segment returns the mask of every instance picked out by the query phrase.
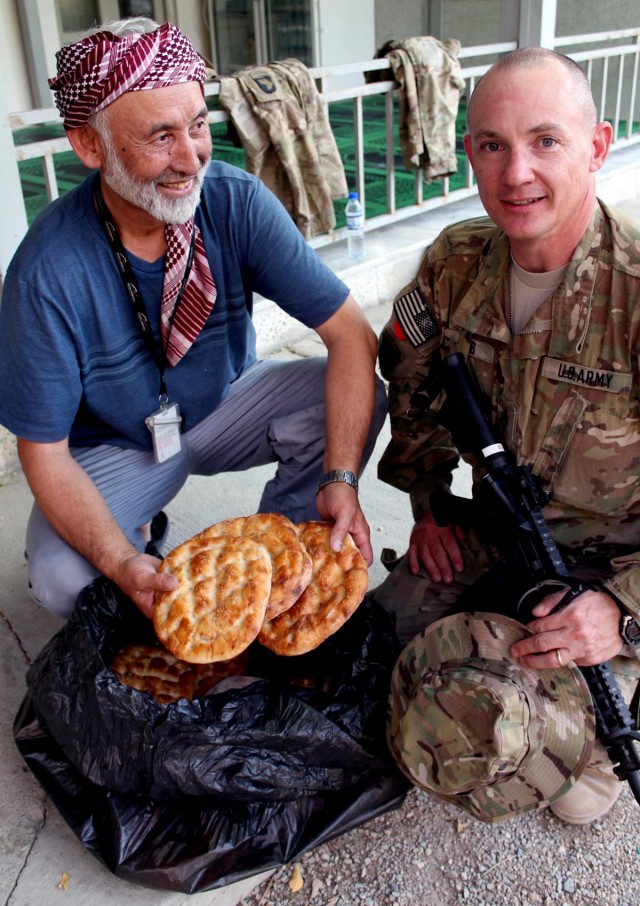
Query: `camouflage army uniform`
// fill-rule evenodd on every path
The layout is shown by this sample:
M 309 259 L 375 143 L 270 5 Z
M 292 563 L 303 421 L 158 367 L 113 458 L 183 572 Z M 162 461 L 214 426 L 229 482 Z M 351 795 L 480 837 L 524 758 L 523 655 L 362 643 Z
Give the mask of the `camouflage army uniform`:
M 598 203 L 591 223 L 568 266 L 563 283 L 539 309 L 521 334 L 512 339 L 509 326 L 509 245 L 504 233 L 485 217 L 447 228 L 427 251 L 415 280 L 400 292 L 380 341 L 380 366 L 388 382 L 393 437 L 379 465 L 379 478 L 409 493 L 415 519 L 428 509 L 431 490 L 448 487 L 459 457 L 446 430 L 439 426 L 433 413 L 408 417 L 409 397 L 428 374 L 432 358 L 461 351 L 471 364 L 492 404 L 495 421 L 519 462 L 527 462 L 552 497 L 544 513 L 558 544 L 567 547 L 569 560 L 582 559 L 585 551 L 607 556 L 615 572 L 605 583 L 632 612 L 640 614 L 640 414 L 638 356 L 640 348 L 640 227 L 627 217 Z M 462 577 L 464 585 L 476 576 L 478 548 L 466 549 L 468 569 Z
M 267 185 L 282 202 L 293 218 L 305 239 L 335 228 L 334 198 L 346 197 L 348 190 L 343 166 L 320 95 L 306 67 L 299 60 L 291 59 L 242 69 L 232 77 L 221 78 L 220 103 L 228 112 L 239 134 L 247 159 L 247 169 Z
M 597 577 L 633 614 L 640 614 L 640 377 L 640 225 L 598 201 L 591 223 L 568 265 L 564 280 L 517 337 L 511 337 L 509 287 L 510 248 L 505 234 L 486 217 L 447 227 L 425 254 L 415 280 L 398 294 L 380 342 L 380 368 L 388 382 L 392 437 L 377 470 L 382 480 L 409 493 L 415 519 L 428 510 L 431 490 L 448 489 L 460 458 L 447 432 L 431 412 L 409 417 L 409 398 L 429 373 L 432 360 L 460 351 L 472 367 L 492 404 L 493 418 L 519 463 L 527 463 L 552 497 L 543 513 L 571 569 L 590 579 Z M 425 570 L 413 577 L 404 558 L 372 596 L 396 617 L 398 634 L 404 643 L 429 624 L 451 612 L 459 595 L 471 585 L 488 565 L 473 533 L 462 547 L 466 567 L 450 586 L 432 583 Z M 639 651 L 628 645 L 610 664 L 628 701 L 640 670 Z M 608 763 L 606 753 L 600 745 L 594 751 L 594 763 Z M 492 601 L 478 601 L 478 609 L 492 610 Z
M 456 119 L 460 98 L 466 86 L 457 57 L 461 43 L 455 39 L 442 42 L 429 36 L 389 42 L 386 46 L 392 48 L 387 54 L 394 76 L 400 87 L 400 112 L 399 135 L 405 166 L 409 169 L 422 169 L 427 181 L 455 173 L 457 169 L 456 144 Z

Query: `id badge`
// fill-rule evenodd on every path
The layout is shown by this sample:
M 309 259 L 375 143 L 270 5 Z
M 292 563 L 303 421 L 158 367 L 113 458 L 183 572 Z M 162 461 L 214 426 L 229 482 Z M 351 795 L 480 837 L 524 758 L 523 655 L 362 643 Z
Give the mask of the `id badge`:
M 181 421 L 178 404 L 174 403 L 158 410 L 145 419 L 145 423 L 151 432 L 156 463 L 162 463 L 179 453 L 181 449 L 181 439 L 180 435 Z

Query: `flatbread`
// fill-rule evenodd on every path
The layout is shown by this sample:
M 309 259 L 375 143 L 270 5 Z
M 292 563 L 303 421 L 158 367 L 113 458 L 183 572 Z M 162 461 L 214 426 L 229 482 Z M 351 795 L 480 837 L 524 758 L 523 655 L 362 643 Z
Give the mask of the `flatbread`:
M 211 664 L 193 664 L 178 659 L 160 645 L 144 644 L 129 644 L 116 653 L 111 668 L 123 684 L 148 694 L 161 704 L 171 703 L 183 698 L 190 700 L 203 696 L 223 679 L 229 676 L 242 675 L 246 672 L 248 657 L 246 652 L 228 661 Z
M 267 513 L 227 519 L 213 525 L 196 535 L 194 540 L 206 540 L 218 536 L 240 536 L 253 539 L 265 546 L 270 554 L 272 565 L 271 591 L 266 612 L 266 619 L 273 618 L 293 605 L 310 582 L 312 574 L 312 561 L 292 522 L 284 516 L 274 513 Z
M 215 537 L 208 540 L 192 538 L 177 547 L 166 556 L 159 567 L 159 572 L 170 572 L 178 578 L 179 584 L 176 590 L 156 592 L 153 622 L 158 639 L 174 656 L 191 663 L 209 663 L 231 659 L 247 648 L 255 638 L 264 620 L 271 589 L 272 564 L 267 548 L 252 539 L 237 537 Z
M 258 635 L 258 641 L 276 654 L 289 656 L 303 654 L 315 648 L 342 626 L 362 602 L 368 586 L 368 575 L 366 563 L 350 535 L 346 536 L 342 551 L 336 552 L 330 549 L 329 540 L 332 526 L 326 523 L 312 521 L 297 525 L 298 533 L 313 560 L 313 574 L 309 584 L 296 603 L 286 611 L 271 620 L 266 620 Z

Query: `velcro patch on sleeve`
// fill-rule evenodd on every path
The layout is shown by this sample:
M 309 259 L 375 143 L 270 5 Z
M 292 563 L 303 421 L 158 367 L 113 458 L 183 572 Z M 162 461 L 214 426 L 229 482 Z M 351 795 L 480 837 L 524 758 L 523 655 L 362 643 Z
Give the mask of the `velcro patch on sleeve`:
M 287 99 L 286 94 L 278 82 L 272 70 L 268 67 L 257 67 L 251 71 L 250 79 L 247 79 L 246 84 L 259 103 L 278 101 L 283 102 Z
M 396 316 L 412 345 L 416 347 L 439 335 L 439 326 L 417 287 L 402 295 L 394 304 Z
M 397 366 L 403 361 L 404 355 L 400 344 L 396 336 L 386 329 L 382 333 L 380 340 L 378 357 L 382 376 L 386 379 L 390 379 Z

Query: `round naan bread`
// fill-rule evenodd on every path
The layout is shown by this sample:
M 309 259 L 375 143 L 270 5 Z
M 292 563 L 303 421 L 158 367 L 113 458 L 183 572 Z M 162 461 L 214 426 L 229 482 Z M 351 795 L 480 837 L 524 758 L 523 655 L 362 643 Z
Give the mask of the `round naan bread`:
M 362 602 L 368 586 L 368 575 L 366 563 L 350 535 L 346 536 L 342 551 L 336 552 L 331 549 L 329 541 L 332 526 L 326 523 L 312 521 L 297 525 L 298 533 L 312 559 L 313 571 L 310 583 L 295 604 L 286 611 L 271 620 L 266 620 L 258 635 L 258 641 L 278 655 L 298 655 L 312 650 L 341 627 Z
M 194 663 L 206 663 L 228 660 L 246 649 L 256 637 L 264 620 L 271 590 L 272 565 L 269 553 L 265 546 L 250 538 L 226 537 L 199 538 L 195 536 L 177 547 L 166 556 L 159 567 L 159 572 L 169 572 L 178 578 L 179 586 L 171 591 L 156 592 L 153 622 L 157 637 L 166 648 L 179 659 Z
M 202 539 L 206 540 L 218 536 L 240 536 L 253 539 L 265 546 L 270 555 L 272 563 L 271 591 L 266 613 L 266 619 L 271 619 L 292 606 L 309 584 L 312 573 L 312 561 L 292 522 L 284 516 L 274 513 L 267 513 L 227 519 L 213 525 L 196 535 L 194 540 Z
M 177 658 L 161 646 L 142 643 L 126 645 L 118 651 L 113 660 L 111 668 L 123 684 L 148 694 L 161 704 L 171 703 L 183 698 L 190 700 L 203 696 L 218 683 L 229 676 L 244 675 L 248 661 L 248 656 L 245 652 L 230 660 L 207 664 L 192 664 Z

